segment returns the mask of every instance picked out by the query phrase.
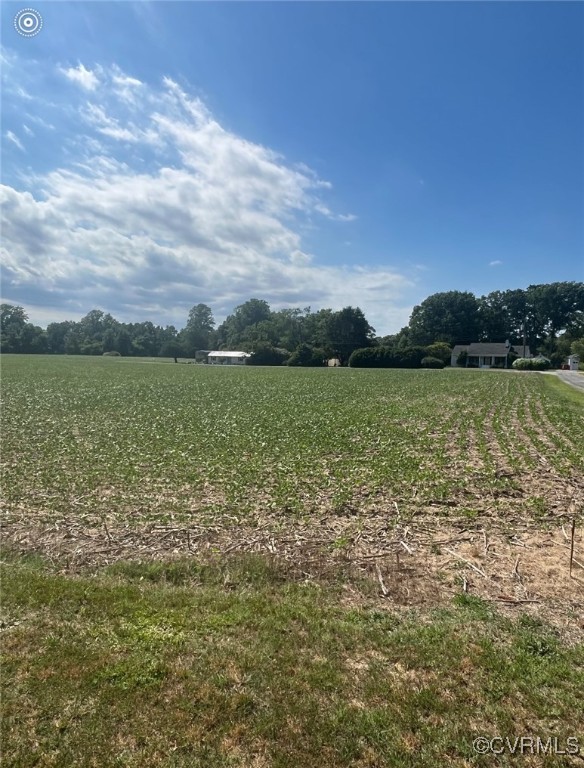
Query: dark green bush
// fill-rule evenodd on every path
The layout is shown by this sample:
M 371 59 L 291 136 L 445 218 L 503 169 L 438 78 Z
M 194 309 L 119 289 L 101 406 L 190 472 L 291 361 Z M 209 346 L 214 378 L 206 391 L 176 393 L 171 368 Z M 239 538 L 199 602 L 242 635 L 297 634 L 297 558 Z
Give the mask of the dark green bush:
M 401 349 L 397 349 L 394 353 L 395 367 L 406 368 L 420 368 L 422 359 L 427 356 L 425 348 L 420 346 L 412 346 Z
M 375 347 L 361 348 L 354 351 L 349 358 L 349 367 L 376 368 L 392 367 L 393 356 L 391 350 L 386 347 Z
M 420 368 L 422 359 L 426 356 L 424 347 L 408 347 L 401 349 L 392 349 L 382 346 L 357 349 L 353 352 L 349 360 L 349 367 L 386 368 Z
M 423 368 L 444 369 L 445 365 L 444 361 L 435 357 L 429 356 L 423 358 L 421 362 L 421 367 Z
M 559 352 L 555 352 L 550 355 L 551 365 L 550 367 L 556 369 L 560 369 L 565 360 L 565 355 Z
M 274 347 L 270 344 L 265 342 L 260 342 L 255 347 L 251 355 L 247 360 L 247 365 L 274 366 L 282 365 L 286 363 L 290 356 L 288 351 Z
M 426 356 L 440 359 L 445 365 L 449 365 L 450 363 L 452 351 L 451 347 L 445 342 L 435 342 L 425 348 Z
M 121 356 L 120 352 L 116 351 L 108 351 L 103 353 L 103 356 Z
M 319 366 L 323 366 L 326 355 L 324 350 L 320 348 L 316 348 L 304 343 L 299 345 L 292 354 L 287 362 L 287 365 L 292 366 L 314 367 Z

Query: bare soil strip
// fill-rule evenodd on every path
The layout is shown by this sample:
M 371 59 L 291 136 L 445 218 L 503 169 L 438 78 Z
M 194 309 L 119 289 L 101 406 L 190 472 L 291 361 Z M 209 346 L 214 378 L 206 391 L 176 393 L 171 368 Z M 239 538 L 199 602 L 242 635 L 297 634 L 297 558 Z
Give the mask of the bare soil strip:
M 558 494 L 554 516 L 547 517 L 545 528 L 535 525 L 524 512 L 520 499 L 490 500 L 475 519 L 454 518 L 452 507 L 447 509 L 447 518 L 438 504 L 419 509 L 376 498 L 366 500 L 360 513 L 343 515 L 330 509 L 308 519 L 285 519 L 271 512 L 242 520 L 233 515 L 216 516 L 215 522 L 194 516 L 187 524 L 163 525 L 150 522 L 125 524 L 119 518 L 72 515 L 44 523 L 28 514 L 5 521 L 4 545 L 22 552 L 42 553 L 70 573 L 125 560 L 145 561 L 190 557 L 203 561 L 218 558 L 227 560 L 240 553 L 257 553 L 284 564 L 291 579 L 314 579 L 342 575 L 370 578 L 383 585 L 378 596 L 393 606 L 429 606 L 446 602 L 462 590 L 495 602 L 505 611 L 523 610 L 552 622 L 568 640 L 584 639 L 584 525 L 575 487 L 565 483 L 563 495 Z M 577 518 L 572 569 L 570 576 L 570 521 Z

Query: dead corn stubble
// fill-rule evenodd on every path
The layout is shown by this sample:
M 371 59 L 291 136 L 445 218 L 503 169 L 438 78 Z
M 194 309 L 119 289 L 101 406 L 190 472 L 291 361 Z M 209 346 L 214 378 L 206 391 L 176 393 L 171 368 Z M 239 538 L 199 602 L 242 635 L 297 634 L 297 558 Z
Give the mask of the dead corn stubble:
M 73 516 L 38 525 L 28 516 L 26 523 L 13 520 L 5 535 L 5 544 L 21 552 L 36 552 L 49 557 L 56 565 L 72 573 L 125 560 L 143 561 L 193 558 L 198 562 L 222 562 L 228 571 L 231 560 L 247 554 L 262 555 L 288 579 L 343 579 L 346 583 L 346 601 L 355 603 L 372 596 L 370 589 L 363 591 L 364 580 L 373 586 L 378 600 L 392 607 L 430 607 L 448 602 L 454 595 L 463 592 L 495 602 L 505 613 L 521 610 L 551 622 L 568 639 L 584 638 L 584 526 L 580 507 L 575 499 L 565 507 L 559 505 L 555 516 L 543 529 L 522 513 L 520 500 L 494 501 L 472 520 L 442 516 L 440 506 L 432 505 L 423 510 L 393 503 L 384 508 L 379 498 L 373 503 L 368 499 L 359 513 L 340 514 L 338 510 L 323 510 L 309 518 L 283 520 L 276 512 L 239 520 L 235 515 L 215 515 L 214 520 L 193 518 L 186 524 L 123 524 L 95 518 Z M 572 552 L 571 520 L 579 520 L 575 527 Z
M 42 554 L 70 572 L 126 560 L 146 561 L 189 557 L 224 561 L 249 553 L 264 555 L 294 579 L 346 578 L 348 600 L 358 600 L 363 577 L 383 603 L 405 606 L 438 604 L 461 592 L 490 599 L 511 613 L 519 608 L 547 619 L 571 636 L 584 635 L 584 541 L 581 410 L 563 410 L 547 391 L 543 377 L 503 372 L 340 371 L 344 377 L 329 377 L 327 371 L 230 371 L 176 371 L 172 366 L 140 372 L 148 386 L 131 397 L 139 401 L 173 385 L 177 415 L 144 408 L 133 415 L 123 386 L 138 386 L 127 365 L 116 389 L 111 382 L 118 368 L 92 368 L 97 384 L 83 380 L 88 394 L 76 413 L 55 417 L 51 398 L 61 391 L 43 386 L 44 401 L 15 401 L 8 415 L 15 423 L 3 458 L 5 489 L 12 473 L 18 486 L 9 488 L 2 512 L 4 548 Z M 60 465 L 46 471 L 46 458 L 57 461 L 45 428 L 37 441 L 17 428 L 29 409 L 28 429 L 50 423 L 62 452 Z M 95 390 L 112 399 L 100 408 L 119 408 L 126 421 L 107 426 L 90 398 Z M 212 474 L 238 478 L 248 459 L 251 465 L 236 502 Z M 136 452 L 134 475 L 119 476 L 116 450 L 124 463 Z M 78 466 L 90 466 L 96 479 L 84 489 Z M 84 417 L 85 442 L 67 441 Z M 191 376 L 197 376 L 199 401 L 193 417 Z M 223 398 L 229 415 L 205 416 L 218 412 L 217 398 Z M 203 448 L 192 436 L 205 423 Z M 212 453 L 220 443 L 226 450 L 217 460 Z M 188 482 L 197 461 L 198 482 Z M 366 376 L 368 402 L 360 401 Z M 81 376 L 83 361 L 75 363 L 74 374 Z M 275 421 L 263 417 L 267 411 L 279 415 Z M 17 470 L 23 460 L 28 472 Z

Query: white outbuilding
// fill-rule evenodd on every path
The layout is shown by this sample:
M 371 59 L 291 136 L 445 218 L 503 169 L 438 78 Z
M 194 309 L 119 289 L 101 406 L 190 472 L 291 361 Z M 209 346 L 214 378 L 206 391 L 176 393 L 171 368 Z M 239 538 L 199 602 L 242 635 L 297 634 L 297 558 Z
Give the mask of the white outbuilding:
M 241 351 L 210 351 L 207 358 L 209 364 L 214 365 L 244 365 L 246 361 L 252 355 Z

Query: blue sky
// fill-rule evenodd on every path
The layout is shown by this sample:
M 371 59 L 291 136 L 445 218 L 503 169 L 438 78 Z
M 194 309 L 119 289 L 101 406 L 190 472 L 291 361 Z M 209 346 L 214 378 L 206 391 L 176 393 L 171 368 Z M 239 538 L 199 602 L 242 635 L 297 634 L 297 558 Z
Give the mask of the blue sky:
M 2 3 L 2 300 L 23 305 L 35 323 L 77 318 L 97 307 L 122 320 L 184 325 L 189 308 L 200 301 L 211 305 L 218 322 L 249 297 L 265 298 L 273 308 L 360 306 L 380 336 L 406 325 L 412 307 L 437 290 L 470 290 L 477 295 L 537 283 L 584 279 L 584 5 L 579 2 L 242 2 L 46 2 Z M 42 15 L 43 27 L 35 37 L 19 36 L 12 21 L 23 7 L 33 7 Z

